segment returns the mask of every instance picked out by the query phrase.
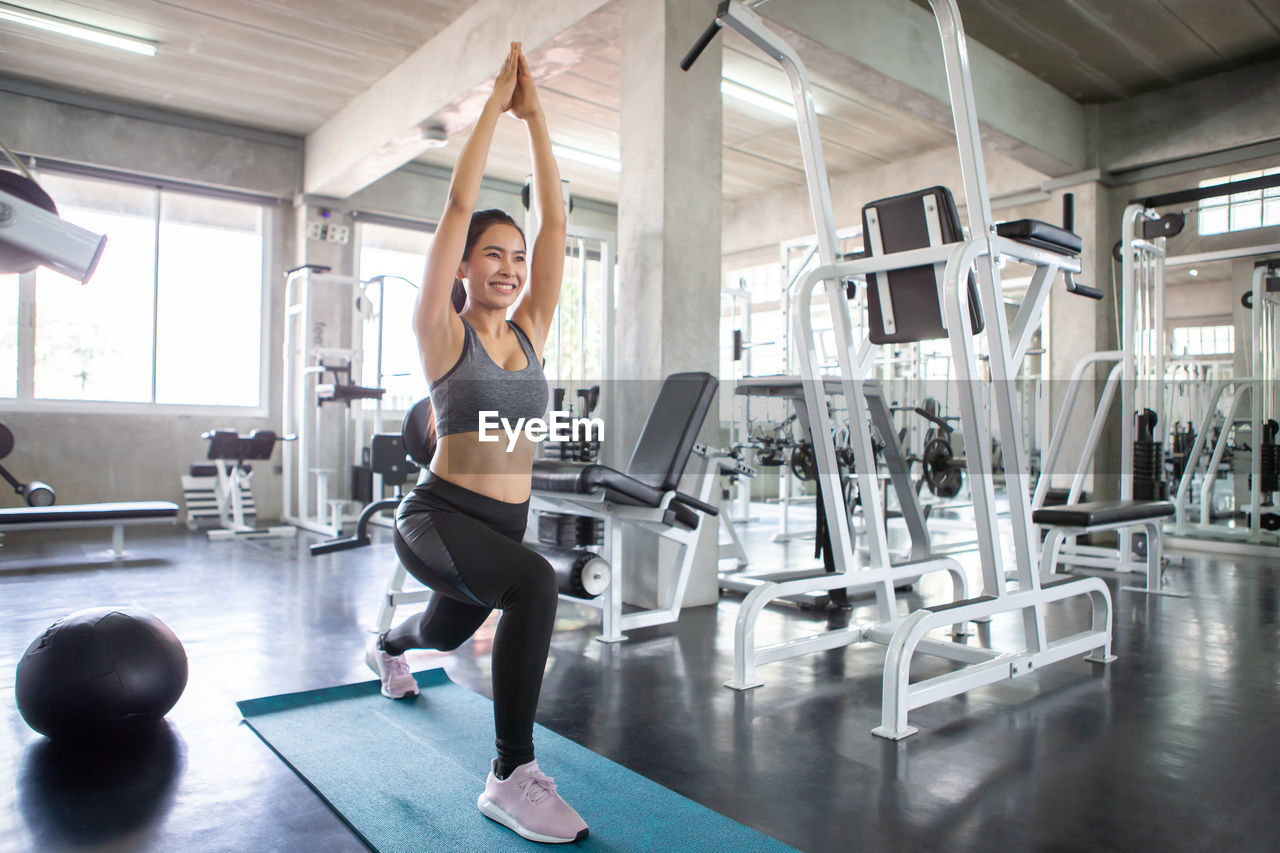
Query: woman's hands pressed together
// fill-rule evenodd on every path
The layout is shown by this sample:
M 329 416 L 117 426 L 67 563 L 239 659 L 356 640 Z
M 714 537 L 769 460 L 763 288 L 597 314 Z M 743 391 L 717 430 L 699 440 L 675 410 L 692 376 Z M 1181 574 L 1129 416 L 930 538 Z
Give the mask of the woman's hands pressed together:
M 513 108 L 513 96 L 517 90 L 518 74 L 519 68 L 523 63 L 520 42 L 511 42 L 509 51 L 498 73 L 490 100 L 497 105 L 499 112 L 505 112 Z
M 516 83 L 509 107 L 512 114 L 518 119 L 527 120 L 541 113 L 542 109 L 536 91 L 535 85 L 526 59 L 521 51 L 518 57 Z

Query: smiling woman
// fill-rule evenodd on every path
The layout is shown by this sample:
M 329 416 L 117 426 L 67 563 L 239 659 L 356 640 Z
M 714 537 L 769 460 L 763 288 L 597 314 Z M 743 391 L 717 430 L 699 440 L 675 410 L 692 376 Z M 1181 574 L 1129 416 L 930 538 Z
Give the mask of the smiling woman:
M 550 398 L 541 358 L 559 299 L 565 259 L 566 223 L 560 176 L 534 83 L 518 43 L 512 43 L 481 115 L 454 168 L 446 205 L 428 252 L 425 275 L 414 314 L 414 326 L 434 409 L 433 430 L 439 435 L 429 471 L 397 510 L 394 545 L 405 570 L 434 591 L 428 610 L 376 638 L 367 657 L 381 677 L 383 696 L 401 699 L 419 692 L 403 654 L 410 649 L 454 650 L 473 635 L 496 608 L 502 611 L 494 641 L 492 670 L 496 753 L 477 807 L 487 817 L 536 842 L 571 842 L 587 835 L 587 824 L 557 793 L 552 779 L 541 772 L 534 755 L 533 726 L 556 613 L 558 583 L 550 562 L 522 543 L 528 519 L 535 438 L 519 428 L 505 445 L 484 435 L 481 413 L 523 425 L 540 420 Z M 500 210 L 474 211 L 497 120 L 507 111 L 526 124 L 533 158 L 533 199 L 540 224 L 531 262 L 523 233 L 511 216 Z

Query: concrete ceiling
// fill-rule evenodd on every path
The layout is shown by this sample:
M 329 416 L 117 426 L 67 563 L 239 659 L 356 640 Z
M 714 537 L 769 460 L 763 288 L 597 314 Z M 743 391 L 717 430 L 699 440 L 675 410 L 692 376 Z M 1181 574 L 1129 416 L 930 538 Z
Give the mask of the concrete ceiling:
M 957 0 L 968 36 L 1008 58 L 1082 104 L 1115 101 L 1259 61 L 1280 57 L 1280 0 Z M 927 10 L 929 0 L 912 0 Z
M 155 58 L 135 56 L 0 21 L 0 76 L 292 135 L 311 136 L 412 57 L 422 61 L 423 48 L 481 0 L 165 0 L 16 0 L 15 5 L 156 41 L 161 46 Z M 1280 0 L 959 0 L 970 35 L 1080 102 L 1112 100 L 1280 54 Z M 574 26 L 581 45 L 571 65 L 532 50 L 555 143 L 616 159 L 619 148 L 619 12 L 616 4 L 601 5 Z M 941 146 L 951 138 L 944 128 L 855 87 L 814 75 L 827 166 L 833 174 L 863 170 Z M 724 100 L 724 196 L 732 201 L 803 181 L 793 121 L 728 96 Z M 725 41 L 723 78 L 785 101 L 789 91 L 783 74 L 736 36 Z M 522 182 L 528 170 L 527 144 L 518 122 L 502 121 L 488 162 L 491 176 Z M 577 194 L 615 201 L 618 184 L 615 172 L 562 159 L 561 168 Z M 465 123 L 451 130 L 448 146 L 419 154 L 421 161 L 450 167 L 468 132 Z

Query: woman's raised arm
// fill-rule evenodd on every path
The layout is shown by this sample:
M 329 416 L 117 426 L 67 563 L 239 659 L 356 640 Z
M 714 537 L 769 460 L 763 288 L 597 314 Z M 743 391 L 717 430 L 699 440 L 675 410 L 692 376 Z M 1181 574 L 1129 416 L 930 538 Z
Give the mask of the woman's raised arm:
M 519 42 L 513 42 L 494 83 L 494 89 L 461 152 L 453 171 L 446 204 L 427 255 L 423 286 L 419 293 L 413 324 L 426 360 L 425 341 L 452 337 L 453 332 L 461 330 L 451 303 L 452 287 L 463 256 L 467 232 L 476 203 L 495 127 L 500 115 L 511 107 L 521 55 Z
M 518 60 L 517 83 L 511 102 L 513 116 L 525 121 L 528 131 L 533 169 L 532 203 L 537 205 L 539 229 L 535 239 L 527 284 L 515 311 L 516 320 L 531 338 L 539 353 L 548 334 L 558 301 L 563 277 L 567 221 L 558 166 L 554 157 L 545 117 L 525 58 L 521 55 Z

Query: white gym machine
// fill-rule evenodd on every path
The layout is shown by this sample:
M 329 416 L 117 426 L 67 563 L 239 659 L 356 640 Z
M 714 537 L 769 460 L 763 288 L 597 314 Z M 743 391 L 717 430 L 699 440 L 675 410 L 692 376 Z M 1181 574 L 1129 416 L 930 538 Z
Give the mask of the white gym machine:
M 1183 549 L 1207 549 L 1242 555 L 1275 558 L 1280 552 L 1280 509 L 1275 506 L 1276 465 L 1275 428 L 1270 426 L 1280 414 L 1276 401 L 1280 400 L 1280 325 L 1276 324 L 1280 307 L 1280 259 L 1255 262 L 1247 304 L 1250 310 L 1251 344 L 1249 351 L 1249 376 L 1218 381 L 1211 391 L 1175 497 L 1174 541 Z M 1213 523 L 1212 514 L 1214 488 L 1229 435 L 1246 398 L 1249 402 L 1250 456 L 1248 523 L 1236 528 Z M 1196 473 L 1207 446 L 1221 402 L 1226 402 L 1226 417 L 1195 491 Z M 1193 520 L 1193 510 L 1198 499 L 1198 512 Z
M 1090 519 L 1043 528 L 1046 535 L 1041 572 L 1048 579 L 1058 563 L 1123 572 L 1146 572 L 1146 586 L 1122 586 L 1127 591 L 1183 597 L 1185 593 L 1164 589 L 1162 542 L 1163 521 L 1174 514 L 1174 506 L 1163 500 L 1135 499 L 1135 423 L 1139 412 L 1155 413 L 1149 456 L 1143 464 L 1144 476 L 1163 474 L 1161 451 L 1167 408 L 1166 401 L 1164 327 L 1164 265 L 1167 238 L 1181 231 L 1181 217 L 1162 217 L 1138 204 L 1127 206 L 1123 219 L 1121 248 L 1121 348 L 1096 352 L 1083 357 L 1073 369 L 1032 500 L 1033 511 L 1042 511 L 1077 407 L 1089 368 L 1112 364 L 1075 468 L 1064 507 L 1077 507 L 1118 389 L 1120 393 L 1120 503 L 1127 505 L 1126 511 L 1107 524 L 1089 525 Z M 1118 537 L 1116 546 L 1085 545 L 1076 543 L 1078 533 L 1114 530 Z M 1145 534 L 1145 556 L 1140 562 L 1133 559 L 1133 530 L 1139 526 Z
M 359 446 L 349 406 L 382 396 L 383 390 L 359 385 L 363 372 L 363 349 L 359 345 L 357 327 L 365 320 L 355 307 L 362 283 L 353 277 L 330 274 L 324 267 L 304 266 L 289 271 L 286 283 L 285 316 L 283 433 L 298 437 L 282 451 L 283 496 L 283 519 L 291 525 L 332 538 L 339 537 L 345 524 L 356 521 L 349 498 L 351 466 L 358 463 L 355 447 Z
M 934 230 L 943 213 L 927 201 L 936 195 L 921 194 L 915 213 L 929 224 L 925 247 L 882 254 L 876 234 L 867 234 L 870 258 L 837 263 L 834 219 L 812 95 L 804 66 L 790 46 L 741 3 L 726 1 L 681 66 L 688 68 L 722 25 L 733 28 L 782 66 L 791 82 L 808 189 L 819 245 L 820 266 L 798 281 L 789 294 L 791 314 L 803 356 L 800 365 L 828 518 L 838 573 L 806 584 L 874 588 L 879 620 L 757 648 L 755 620 L 769 599 L 792 590 L 786 584 L 760 585 L 742 603 L 735 632 L 734 678 L 726 685 L 740 690 L 758 686 L 755 665 L 870 640 L 887 644 L 883 678 L 882 723 L 873 733 L 896 740 L 916 732 L 906 719 L 912 709 L 1082 654 L 1097 662 L 1110 662 L 1112 608 L 1108 587 L 1098 578 L 1066 578 L 1042 585 L 1022 452 L 1022 432 L 1012 384 L 1043 310 L 1048 290 L 1060 271 L 1067 274 L 1068 290 L 1082 291 L 1068 276 L 1081 270 L 1077 257 L 1000 236 L 991 215 L 965 40 L 955 0 L 930 0 L 941 34 L 972 237 L 948 243 Z M 884 305 L 891 305 L 890 272 L 931 267 L 935 270 L 940 317 L 953 354 L 983 580 L 982 595 L 965 600 L 960 574 L 955 601 L 899 615 L 894 582 L 904 575 L 952 569 L 953 561 L 936 560 L 924 565 L 891 565 L 885 541 L 884 515 L 873 479 L 875 466 L 862 383 L 873 367 L 877 348 L 870 340 L 854 341 L 844 282 L 861 278 Z M 824 283 L 832 313 L 844 396 L 848 406 L 871 560 L 864 569 L 851 566 L 852 537 L 839 486 L 834 444 L 809 316 L 813 289 Z M 1004 447 L 1016 568 L 1014 590 L 1007 591 L 991 467 L 991 436 L 982 403 L 973 319 L 970 274 L 977 272 L 981 307 L 987 316 L 992 398 Z M 1023 646 L 1013 651 L 1000 651 L 927 637 L 933 630 L 986 618 L 1017 613 L 1023 625 Z M 1086 596 L 1091 602 L 1091 627 L 1071 635 L 1050 640 L 1044 612 L 1051 602 Z M 1037 268 L 1012 328 L 1006 322 L 998 258 L 1002 256 Z M 960 668 L 911 683 L 909 665 L 918 650 L 960 663 Z M 878 319 L 891 334 L 895 323 L 891 311 Z

